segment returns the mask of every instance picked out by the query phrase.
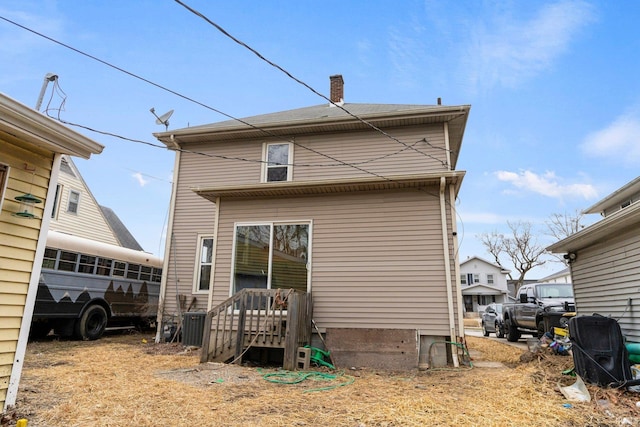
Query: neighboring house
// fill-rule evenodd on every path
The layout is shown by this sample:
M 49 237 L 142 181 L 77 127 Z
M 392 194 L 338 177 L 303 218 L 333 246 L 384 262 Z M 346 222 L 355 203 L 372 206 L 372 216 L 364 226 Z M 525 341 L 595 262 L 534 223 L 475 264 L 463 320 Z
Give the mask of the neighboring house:
M 460 263 L 460 279 L 464 304 L 465 313 L 469 314 L 483 312 L 487 305 L 493 302 L 503 303 L 508 302 L 507 276 L 510 271 L 497 264 L 485 260 L 477 256 L 473 256 Z
M 103 146 L 75 132 L 34 110 L 0 93 L 0 404 L 4 410 L 15 403 L 27 342 L 34 302 L 38 284 L 49 224 L 54 203 L 56 186 L 63 154 L 67 154 L 87 158 L 102 151 Z M 33 207 L 33 214 L 15 199 L 24 195 L 33 195 L 38 201 Z
M 538 280 L 539 283 L 567 283 L 571 284 L 572 283 L 570 267 L 563 268 L 564 269 Z
M 342 76 L 331 76 L 331 98 L 333 103 L 158 133 L 154 136 L 177 152 L 162 287 L 162 323 L 177 321 L 189 304 L 192 310 L 210 310 L 244 289 L 293 289 L 313 295 L 313 319 L 329 346 L 335 361 L 341 366 L 374 365 L 392 368 L 412 368 L 428 361 L 430 342 L 456 341 L 463 333 L 463 311 L 458 276 L 455 200 L 465 172 L 455 170 L 470 106 L 358 104 L 344 102 Z M 451 345 L 453 358 L 457 360 L 455 345 Z
M 640 343 L 640 298 L 638 293 L 640 280 L 640 176 L 583 212 L 589 214 L 599 214 L 603 216 L 601 220 L 546 248 L 551 252 L 564 254 L 569 263 L 578 315 L 591 315 L 596 313 L 617 319 L 627 340 Z
M 56 188 L 56 201 L 51 216 L 50 230 L 57 231 L 91 240 L 141 251 L 143 249 L 113 211 L 109 208 L 99 205 L 72 160 L 69 156 L 62 156 L 59 178 Z

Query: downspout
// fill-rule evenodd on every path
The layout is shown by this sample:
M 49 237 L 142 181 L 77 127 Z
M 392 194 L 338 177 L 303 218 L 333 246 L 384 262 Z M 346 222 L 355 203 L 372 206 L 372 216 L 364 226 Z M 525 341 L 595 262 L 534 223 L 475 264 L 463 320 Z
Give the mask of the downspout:
M 446 187 L 446 179 L 444 176 L 440 178 L 440 189 L 439 193 L 440 199 L 440 205 L 442 229 L 443 252 L 445 265 L 445 277 L 447 296 L 447 301 L 449 317 L 449 329 L 450 341 L 454 342 L 456 335 L 454 308 L 451 273 L 449 250 L 448 228 L 447 224 L 445 191 Z M 455 344 L 451 344 L 452 358 L 454 367 L 459 367 L 459 364 L 457 352 L 457 347 Z
M 450 213 L 452 218 L 452 224 L 453 246 L 455 257 L 454 262 L 456 282 L 455 281 L 456 289 L 456 295 L 458 314 L 459 336 L 464 338 L 464 314 L 462 292 L 460 282 L 460 264 L 458 255 L 459 251 L 457 233 L 457 226 L 455 206 L 451 203 Z M 455 201 L 455 191 L 452 184 L 449 188 L 450 201 Z
M 212 255 L 212 265 L 210 277 L 209 288 L 208 300 L 207 307 L 207 312 L 212 309 L 215 278 L 217 252 L 218 250 L 218 241 L 219 219 L 220 208 L 221 198 L 216 196 L 215 203 L 215 215 L 214 238 L 214 249 Z
M 55 153 L 53 160 L 48 186 L 43 215 L 40 227 L 31 276 L 30 277 L 22 319 L 6 397 L 3 412 L 10 406 L 14 406 L 18 391 L 19 382 L 23 366 L 34 308 L 40 277 L 44 253 L 46 245 L 50 221 L 55 201 L 55 194 L 62 157 L 62 153 Z
M 164 314 L 164 310 L 165 300 L 168 278 L 170 255 L 173 243 L 173 239 L 172 238 L 175 206 L 178 183 L 179 170 L 181 154 L 181 151 L 177 150 L 174 165 L 174 173 L 172 187 L 172 191 L 170 200 L 169 213 L 167 232 L 165 240 L 165 245 L 161 283 L 159 294 L 157 318 L 157 327 L 155 341 L 157 343 L 161 342 L 162 332 L 162 321 Z

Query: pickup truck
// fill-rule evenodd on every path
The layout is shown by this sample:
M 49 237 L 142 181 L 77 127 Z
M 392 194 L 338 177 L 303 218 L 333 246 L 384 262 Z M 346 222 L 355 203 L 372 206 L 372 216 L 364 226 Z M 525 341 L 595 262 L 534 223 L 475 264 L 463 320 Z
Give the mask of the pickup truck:
M 561 326 L 560 319 L 564 313 L 575 311 L 575 307 L 572 284 L 563 283 L 535 283 L 521 286 L 516 297 L 516 303 L 503 304 L 503 317 L 505 333 L 508 341 L 513 342 L 518 341 L 522 334 L 531 334 L 540 338 L 546 331 L 548 325 Z M 545 318 L 549 319 L 546 323 Z

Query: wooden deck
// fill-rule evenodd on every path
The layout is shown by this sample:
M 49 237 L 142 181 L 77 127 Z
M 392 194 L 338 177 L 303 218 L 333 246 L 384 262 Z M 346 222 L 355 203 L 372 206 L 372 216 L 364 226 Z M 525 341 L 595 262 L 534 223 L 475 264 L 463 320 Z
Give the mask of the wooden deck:
M 310 294 L 292 289 L 243 289 L 208 312 L 205 321 L 201 357 L 201 362 L 228 362 L 241 363 L 243 355 L 248 348 L 284 348 L 283 369 L 295 370 L 297 366 L 297 348 L 311 343 L 312 302 Z

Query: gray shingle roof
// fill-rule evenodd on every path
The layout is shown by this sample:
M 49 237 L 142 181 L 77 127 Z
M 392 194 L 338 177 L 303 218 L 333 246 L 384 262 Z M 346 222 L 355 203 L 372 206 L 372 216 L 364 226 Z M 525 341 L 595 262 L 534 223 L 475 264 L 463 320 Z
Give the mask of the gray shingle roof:
M 122 246 L 128 248 L 136 250 L 143 251 L 143 249 L 112 209 L 99 205 L 100 208 L 108 224 L 111 228 Z

